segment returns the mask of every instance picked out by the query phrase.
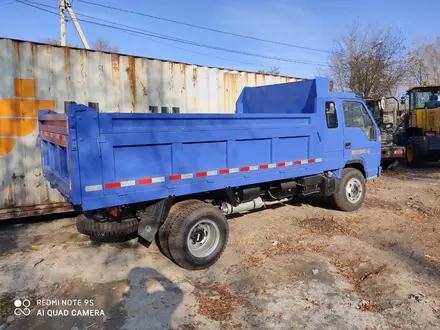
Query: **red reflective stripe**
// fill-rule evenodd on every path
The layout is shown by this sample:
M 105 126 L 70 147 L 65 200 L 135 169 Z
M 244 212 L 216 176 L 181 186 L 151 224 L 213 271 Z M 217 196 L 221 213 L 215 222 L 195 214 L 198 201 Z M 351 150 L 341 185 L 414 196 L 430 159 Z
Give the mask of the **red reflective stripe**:
M 264 165 L 260 165 L 260 169 L 268 169 L 268 164 L 262 164 Z
M 310 159 L 309 158 L 308 163 L 314 163 L 315 161 L 315 159 Z
M 151 184 L 152 182 L 152 178 L 146 178 L 144 179 L 140 179 L 138 180 L 138 184 Z
M 294 161 L 294 165 L 301 165 L 301 161 L 300 160 L 298 161 Z
M 244 167 L 241 167 L 240 170 L 242 172 L 251 170 L 250 169 L 250 167 L 248 166 Z
M 222 174 L 229 174 L 229 169 L 223 169 L 219 170 L 219 173 Z
M 204 172 L 200 172 L 196 173 L 196 177 L 203 177 L 207 176 L 207 172 L 206 171 Z
M 286 165 L 285 162 L 280 162 L 279 164 L 278 162 L 278 167 L 284 167 Z
M 121 183 L 119 182 L 112 182 L 114 183 L 109 183 L 105 184 L 105 187 L 106 189 L 119 188 L 121 187 Z
M 180 180 L 181 179 L 181 175 L 171 175 L 170 177 L 169 175 L 169 180 Z

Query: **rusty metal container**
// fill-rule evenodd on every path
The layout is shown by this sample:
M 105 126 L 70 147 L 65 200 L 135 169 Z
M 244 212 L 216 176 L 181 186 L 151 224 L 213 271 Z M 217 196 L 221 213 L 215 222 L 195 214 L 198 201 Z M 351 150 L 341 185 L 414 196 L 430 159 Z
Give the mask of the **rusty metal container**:
M 235 113 L 235 103 L 243 87 L 281 83 L 302 80 L 298 78 L 277 76 L 172 62 L 162 60 L 57 46 L 7 39 L 0 39 L 0 216 L 0 220 L 10 218 L 31 216 L 72 210 L 70 204 L 65 203 L 61 195 L 55 190 L 50 188 L 42 176 L 40 151 L 37 139 L 37 110 L 43 108 L 51 109 L 58 112 L 64 112 L 66 100 L 87 104 L 91 102 L 98 103 L 100 111 L 113 112 L 152 112 L 199 113 Z

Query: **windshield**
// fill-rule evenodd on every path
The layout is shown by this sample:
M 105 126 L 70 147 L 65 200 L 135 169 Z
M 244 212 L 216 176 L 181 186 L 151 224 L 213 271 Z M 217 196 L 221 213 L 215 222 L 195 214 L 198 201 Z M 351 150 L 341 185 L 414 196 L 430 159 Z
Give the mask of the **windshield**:
M 440 102 L 439 98 L 440 92 L 439 94 L 438 88 L 425 88 L 422 90 L 418 91 L 416 90 L 409 93 L 410 100 L 410 109 L 423 109 L 428 106 L 427 105 L 428 102 L 434 100 L 439 100 Z
M 425 108 L 425 105 L 427 101 L 429 101 L 430 98 L 432 94 L 430 93 L 432 92 L 418 92 L 412 94 L 411 107 L 411 108 L 416 109 Z

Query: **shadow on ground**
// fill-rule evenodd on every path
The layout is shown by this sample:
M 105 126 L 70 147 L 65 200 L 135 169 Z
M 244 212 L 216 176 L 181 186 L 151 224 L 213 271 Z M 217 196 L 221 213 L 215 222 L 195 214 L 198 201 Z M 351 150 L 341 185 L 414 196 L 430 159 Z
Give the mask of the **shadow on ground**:
M 117 329 L 171 329 L 173 314 L 182 301 L 184 295 L 181 289 L 173 282 L 155 269 L 147 267 L 130 269 L 126 280 L 103 283 L 88 284 L 82 281 L 74 281 L 48 289 L 48 293 L 43 297 L 36 296 L 31 300 L 34 308 L 30 316 L 17 320 L 9 326 L 7 330 L 46 330 L 67 329 L 71 330 L 100 329 L 110 330 Z M 82 307 L 51 306 L 47 307 L 36 306 L 36 299 L 55 299 L 59 301 L 76 299 L 82 302 Z M 52 313 L 67 310 L 68 315 L 48 316 L 48 310 L 52 310 Z M 78 315 L 78 310 L 89 311 L 90 315 Z M 90 301 L 88 305 L 83 302 Z

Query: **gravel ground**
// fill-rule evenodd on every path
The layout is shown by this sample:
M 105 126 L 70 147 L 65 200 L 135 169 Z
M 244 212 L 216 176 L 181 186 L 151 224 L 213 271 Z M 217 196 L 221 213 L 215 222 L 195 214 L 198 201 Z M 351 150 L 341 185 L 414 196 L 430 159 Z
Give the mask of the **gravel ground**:
M 122 243 L 102 244 L 92 242 L 76 232 L 73 218 L 35 221 L 23 224 L 0 223 L 0 328 L 9 323 L 8 329 L 183 329 L 440 329 L 440 247 L 439 240 L 440 192 L 439 167 L 428 167 L 417 171 L 400 168 L 388 171 L 379 179 L 368 184 L 367 195 L 364 206 L 355 213 L 344 213 L 332 210 L 325 200 L 303 200 L 230 218 L 230 242 L 224 254 L 215 265 L 204 271 L 187 271 L 176 266 L 160 254 L 156 246 L 145 247 L 134 240 Z M 17 298 L 30 300 L 30 316 L 14 316 L 14 302 Z M 57 300 L 55 306 L 40 306 L 45 299 Z M 82 306 L 60 306 L 75 301 Z

